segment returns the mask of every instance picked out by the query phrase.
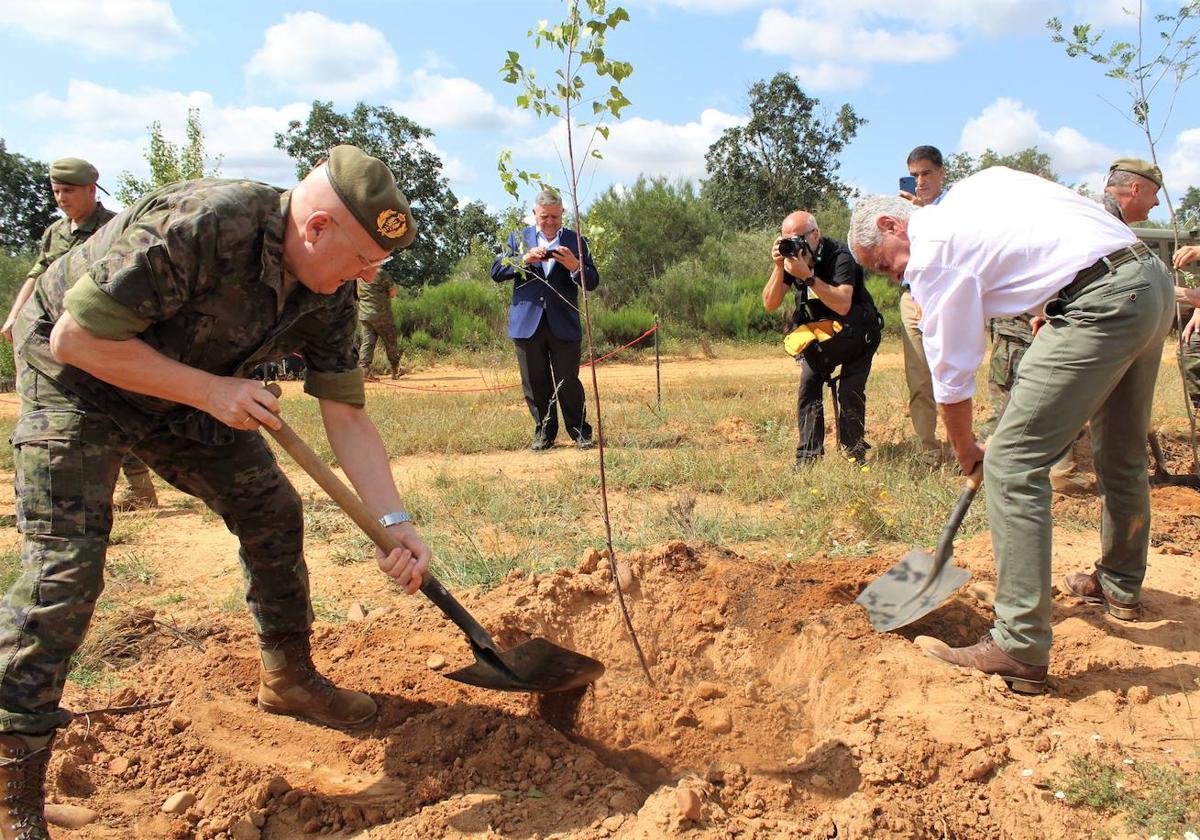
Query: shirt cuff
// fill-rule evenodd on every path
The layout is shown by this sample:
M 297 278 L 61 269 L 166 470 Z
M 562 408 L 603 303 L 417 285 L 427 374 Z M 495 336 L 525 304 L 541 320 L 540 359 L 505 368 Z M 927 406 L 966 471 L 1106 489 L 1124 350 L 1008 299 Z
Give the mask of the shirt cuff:
M 304 392 L 319 399 L 324 399 L 360 407 L 365 406 L 364 372 L 360 367 L 353 370 L 330 373 L 321 372 L 310 369 L 306 370 L 304 384 Z
M 976 390 L 974 382 L 959 386 L 948 386 L 935 379 L 932 383 L 935 401 L 939 404 L 955 404 L 973 397 Z
M 89 275 L 85 274 L 68 290 L 64 298 L 64 309 L 84 328 L 95 337 L 111 340 L 126 340 L 134 337 L 147 329 L 152 323 L 102 290 Z

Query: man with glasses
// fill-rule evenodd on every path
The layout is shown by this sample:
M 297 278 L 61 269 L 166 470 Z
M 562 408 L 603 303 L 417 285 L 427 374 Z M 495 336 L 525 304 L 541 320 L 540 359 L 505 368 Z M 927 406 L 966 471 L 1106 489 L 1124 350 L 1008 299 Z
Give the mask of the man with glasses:
M 527 406 L 534 422 L 534 434 L 530 449 L 536 452 L 550 450 L 557 435 L 559 407 L 568 433 L 580 450 L 593 447 L 592 429 L 586 418 L 586 396 L 578 375 L 583 332 L 579 315 L 578 286 L 592 290 L 600 283 L 587 241 L 563 225 L 563 206 L 558 193 L 544 189 L 536 198 L 533 210 L 535 224 L 509 236 L 504 253 L 494 261 L 490 274 L 495 282 L 513 281 L 512 301 L 509 312 L 508 333 L 514 342 Z
M 791 328 L 824 321 L 836 321 L 843 330 L 848 322 L 869 329 L 861 336 L 856 336 L 854 350 L 841 362 L 839 375 L 834 378 L 831 369 L 819 369 L 821 357 L 813 355 L 796 357 L 801 371 L 797 403 L 798 442 L 794 467 L 801 469 L 824 456 L 825 429 L 823 395 L 825 383 L 834 390 L 838 438 L 847 456 L 863 466 L 868 445 L 865 440 L 866 384 L 880 337 L 881 322 L 865 284 L 861 267 L 857 264 L 844 243 L 822 235 L 813 214 L 797 210 L 782 220 L 781 234 L 772 245 L 773 270 L 761 294 L 766 311 L 773 312 L 780 306 L 790 287 L 796 292 L 797 304 L 791 319 Z
M 15 323 L 14 340 L 23 362 L 18 383 L 22 406 L 12 437 L 23 572 L 0 604 L 0 785 L 8 792 L 0 804 L 0 836 L 47 837 L 43 813 L 45 771 L 54 731 L 72 718 L 58 705 L 72 656 L 82 642 L 103 585 L 103 570 L 112 518 L 112 494 L 122 457 L 131 450 L 172 485 L 205 501 L 239 539 L 248 605 L 257 630 L 261 663 L 257 703 L 263 711 L 300 716 L 323 725 L 347 729 L 372 722 L 377 704 L 368 694 L 336 687 L 313 667 L 309 644 L 312 614 L 303 549 L 302 503 L 258 431 L 264 425 L 278 429 L 280 402 L 249 374 L 259 363 L 301 350 L 307 362 L 304 390 L 318 399 L 331 450 L 363 500 L 402 547 L 376 558 L 382 570 L 411 594 L 419 587 L 431 553 L 404 510 L 380 436 L 364 409 L 363 373 L 356 360 L 354 278 L 370 279 L 391 252 L 412 242 L 416 225 L 387 165 L 351 146 L 339 146 L 295 188 L 287 192 L 257 182 L 208 179 L 171 184 L 144 197 L 47 270 Z

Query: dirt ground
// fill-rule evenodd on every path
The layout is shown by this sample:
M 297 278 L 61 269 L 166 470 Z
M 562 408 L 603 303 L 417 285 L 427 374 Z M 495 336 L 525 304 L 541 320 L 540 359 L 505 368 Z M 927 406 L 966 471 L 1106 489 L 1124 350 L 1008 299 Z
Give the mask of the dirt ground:
M 81 713 L 61 735 L 50 770 L 50 799 L 96 810 L 97 821 L 55 838 L 223 838 L 284 840 L 321 834 L 360 838 L 886 838 L 1063 838 L 1128 835 L 1124 826 L 1055 797 L 1068 755 L 1091 752 L 1112 761 L 1153 761 L 1200 773 L 1200 583 L 1193 558 L 1200 529 L 1200 493 L 1183 487 L 1154 488 L 1152 549 L 1142 621 L 1122 623 L 1055 591 L 1055 651 L 1048 694 L 1030 698 L 1009 693 L 1001 681 L 941 666 L 912 643 L 917 634 L 936 635 L 953 644 L 972 643 L 989 627 L 995 576 L 987 533 L 958 544 L 956 557 L 974 580 L 939 610 L 897 633 L 875 634 L 853 598 L 908 549 L 898 545 L 866 558 L 812 556 L 789 564 L 747 557 L 707 543 L 667 543 L 620 558 L 628 567 L 627 604 L 654 682 L 643 673 L 617 609 L 609 563 L 593 551 L 573 568 L 531 577 L 516 572 L 490 591 L 458 593 L 503 648 L 537 635 L 599 658 L 608 671 L 589 691 L 540 697 L 482 691 L 448 680 L 444 674 L 472 660 L 463 636 L 425 599 L 389 591 L 373 568 L 311 562 L 323 586 L 376 606 L 341 623 L 319 623 L 314 638 L 315 661 L 336 683 L 370 692 L 382 710 L 375 724 L 346 734 L 257 710 L 257 655 L 248 619 L 240 613 L 169 605 L 127 614 L 126 631 L 144 653 L 121 677 L 121 690 L 67 688 L 66 706 Z M 137 544 L 174 588 L 218 592 L 237 584 L 234 541 L 214 517 L 175 505 L 146 516 Z M 1053 575 L 1088 568 L 1098 553 L 1099 532 L 1057 532 Z M 1178 429 L 1165 429 L 1171 469 L 1185 471 L 1190 458 Z M 653 366 L 613 366 L 608 373 L 653 388 Z M 520 472 L 523 453 L 485 453 L 475 463 Z M 162 703 L 127 715 L 87 710 Z M 406 477 L 434 459 L 402 459 Z M 714 371 L 718 363 L 696 362 L 690 377 Z M 756 376 L 773 376 L 779 366 L 764 360 Z M 0 510 L 12 514 L 11 489 Z M 741 373 L 759 362 L 736 361 Z

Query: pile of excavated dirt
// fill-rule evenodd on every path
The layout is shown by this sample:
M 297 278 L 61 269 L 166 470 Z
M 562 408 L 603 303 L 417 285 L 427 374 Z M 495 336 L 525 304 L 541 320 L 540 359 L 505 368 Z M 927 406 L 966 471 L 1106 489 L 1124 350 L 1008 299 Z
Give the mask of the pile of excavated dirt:
M 899 633 L 876 634 L 852 599 L 899 557 L 817 557 L 773 567 L 708 544 L 677 542 L 618 558 L 627 602 L 654 682 L 644 676 L 615 603 L 609 561 L 594 552 L 575 569 L 534 576 L 514 573 L 490 592 L 464 592 L 463 601 L 506 647 L 538 635 L 603 660 L 608 672 L 586 692 L 538 697 L 482 691 L 447 680 L 440 674 L 472 660 L 462 635 L 423 599 L 397 596 L 389 608 L 361 621 L 319 626 L 313 643 L 317 665 L 339 684 L 372 692 L 382 709 L 376 724 L 345 734 L 256 709 L 257 657 L 247 623 L 231 618 L 150 640 L 150 652 L 122 674 L 126 687 L 117 696 L 71 688 L 66 701 L 76 710 L 167 700 L 169 704 L 132 713 L 81 715 L 61 736 L 50 767 L 51 799 L 97 810 L 100 819 L 68 836 L 82 838 L 298 838 L 321 834 L 365 838 L 955 837 L 1066 838 L 1123 827 L 1056 799 L 1056 778 L 1074 752 L 1162 761 L 1196 772 L 1200 701 L 1200 592 L 1190 557 L 1155 554 L 1147 587 L 1145 621 L 1123 624 L 1056 594 L 1056 654 L 1049 694 L 1031 698 L 1011 694 L 998 680 L 941 666 L 911 643 L 918 633 L 970 644 L 990 625 L 991 552 L 983 535 L 960 546 L 959 559 L 977 578 L 944 607 Z M 1056 575 L 1085 566 L 1095 550 L 1095 535 L 1073 534 L 1056 547 Z M 1189 518 L 1181 502 L 1172 522 Z

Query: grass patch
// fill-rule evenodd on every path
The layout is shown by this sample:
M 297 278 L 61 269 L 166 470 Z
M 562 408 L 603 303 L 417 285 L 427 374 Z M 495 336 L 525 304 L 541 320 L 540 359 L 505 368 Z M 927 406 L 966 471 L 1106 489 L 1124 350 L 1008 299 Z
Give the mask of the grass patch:
M 314 596 L 310 599 L 315 619 L 332 624 L 341 624 L 347 621 L 345 612 L 336 599 L 330 596 Z
M 21 573 L 21 552 L 18 547 L 0 552 L 0 592 L 7 592 Z
M 330 554 L 330 560 L 334 565 L 343 566 L 360 563 L 373 558 L 374 554 L 374 546 L 370 539 L 360 532 L 356 531 L 338 542 L 333 548 Z
M 153 583 L 157 576 L 157 572 L 152 563 L 145 555 L 139 552 L 130 552 L 118 557 L 110 559 L 107 564 L 108 575 L 113 579 L 126 583 L 147 585 Z
M 230 590 L 221 601 L 219 605 L 220 610 L 228 613 L 245 611 L 247 609 L 245 590 L 241 585 Z
M 1054 780 L 1069 805 L 1083 805 L 1110 815 L 1123 815 L 1129 827 L 1137 832 L 1166 839 L 1183 836 L 1185 832 L 1200 833 L 1200 777 L 1190 776 L 1169 765 L 1126 759 L 1120 764 L 1110 763 L 1096 755 L 1078 754 L 1068 758 L 1069 773 Z

